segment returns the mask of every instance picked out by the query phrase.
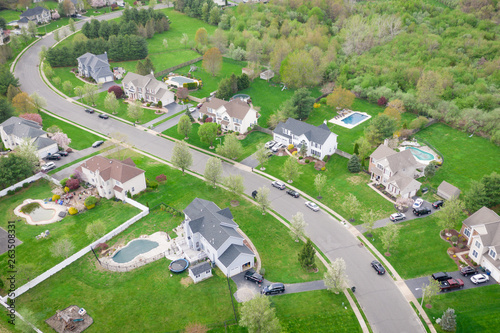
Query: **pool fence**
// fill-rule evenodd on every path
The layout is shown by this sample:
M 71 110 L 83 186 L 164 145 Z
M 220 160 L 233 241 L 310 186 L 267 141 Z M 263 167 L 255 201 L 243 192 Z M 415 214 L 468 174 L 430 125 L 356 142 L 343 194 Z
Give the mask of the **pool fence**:
M 44 174 L 42 173 L 38 173 L 17 183 L 11 186 L 0 191 L 0 197 L 6 196 L 7 195 L 9 191 L 14 191 L 18 188 L 22 188 L 25 183 L 31 183 L 36 181 L 39 179 L 44 177 Z
M 136 263 L 130 264 L 126 263 L 122 264 L 117 263 L 113 264 L 110 264 L 106 262 L 100 261 L 101 266 L 108 270 L 118 272 L 127 272 L 135 269 L 155 261 L 165 257 L 165 252 L 163 252 L 158 254 L 153 257 L 145 259 L 140 259 L 140 261 Z
M 166 69 L 156 73 L 154 73 L 155 78 L 156 77 L 160 76 L 163 77 L 164 75 L 168 75 L 169 73 L 178 69 L 197 62 L 203 60 L 203 58 L 202 56 L 191 60 L 172 67 Z

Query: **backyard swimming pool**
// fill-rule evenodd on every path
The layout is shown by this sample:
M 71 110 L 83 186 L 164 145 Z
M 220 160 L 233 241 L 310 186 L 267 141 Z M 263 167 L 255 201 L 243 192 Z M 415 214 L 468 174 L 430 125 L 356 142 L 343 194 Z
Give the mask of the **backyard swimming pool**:
M 355 125 L 370 117 L 367 115 L 366 115 L 360 113 L 356 112 L 341 120 L 344 124 L 351 125 Z
M 39 207 L 28 213 L 26 214 L 30 216 L 32 221 L 35 222 L 39 222 L 48 220 L 52 219 L 55 215 L 56 213 L 55 209 L 47 209 L 40 206 Z
M 431 154 L 414 147 L 408 147 L 407 149 L 409 148 L 416 159 L 423 161 L 430 161 L 434 160 L 434 156 Z
M 184 82 L 185 83 L 198 82 L 198 80 L 197 80 L 182 76 L 170 76 L 172 77 L 168 77 L 166 81 L 164 82 L 170 85 L 173 85 L 177 87 L 183 87 Z
M 132 260 L 139 255 L 148 252 L 153 249 L 159 246 L 159 243 L 153 241 L 141 239 L 137 239 L 132 241 L 125 247 L 118 251 L 111 259 L 117 263 L 126 263 Z

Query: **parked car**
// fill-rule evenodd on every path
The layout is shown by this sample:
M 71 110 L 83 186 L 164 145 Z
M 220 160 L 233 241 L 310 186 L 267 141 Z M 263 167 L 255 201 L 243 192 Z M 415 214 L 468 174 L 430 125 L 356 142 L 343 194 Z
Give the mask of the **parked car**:
M 432 207 L 435 209 L 437 209 L 441 207 L 442 207 L 443 203 L 444 203 L 443 200 L 437 200 L 439 201 L 434 201 L 436 202 L 432 203 Z
M 203 103 L 199 103 L 197 106 L 198 110 L 199 109 L 203 106 Z
M 272 284 L 267 286 L 263 288 L 262 293 L 266 295 L 272 294 L 276 294 L 285 292 L 285 287 L 283 283 L 274 283 Z
M 262 283 L 264 279 L 263 278 L 261 275 L 253 271 L 249 270 L 250 271 L 246 271 L 244 278 L 247 280 L 260 284 Z
M 267 148 L 268 149 L 274 146 L 276 143 L 276 142 L 272 140 L 267 142 L 266 141 L 265 148 Z
M 467 266 L 460 269 L 460 273 L 464 276 L 467 276 L 471 274 L 477 274 L 477 269 L 473 267 L 469 266 Z
M 423 202 L 423 199 L 419 198 L 417 199 L 416 199 L 413 205 L 413 208 L 420 208 L 423 204 L 424 200 Z
M 429 208 L 425 207 L 420 207 L 422 208 L 417 208 L 413 209 L 413 214 L 417 216 L 425 215 L 430 213 L 432 211 Z
M 390 216 L 390 220 L 394 222 L 406 219 L 406 218 L 405 214 L 401 213 L 398 212 L 398 213 L 391 214 Z
M 252 196 L 255 200 L 258 193 L 258 191 L 256 190 L 254 190 L 251 195 L 252 195 Z
M 308 208 L 312 209 L 312 210 L 317 212 L 320 209 L 318 205 L 313 202 L 307 201 L 306 200 L 305 204 Z
M 93 149 L 94 148 L 97 148 L 98 147 L 104 143 L 104 141 L 100 140 L 95 142 L 92 144 Z
M 377 274 L 381 275 L 385 274 L 386 270 L 385 269 L 381 264 L 381 263 L 375 260 L 371 262 L 371 266 L 377 271 Z
M 56 167 L 55 163 L 53 162 L 49 162 L 45 164 L 41 167 L 41 171 L 44 171 L 45 172 L 50 170 Z
M 100 118 L 103 119 L 107 119 L 110 117 L 106 114 L 101 113 L 97 116 Z
M 270 157 L 274 155 L 274 154 L 271 150 L 267 150 L 267 156 Z
M 67 152 L 63 150 L 64 151 L 60 151 L 56 154 L 58 154 L 64 157 L 64 156 L 68 156 L 68 152 Z
M 92 109 L 87 108 L 86 110 L 85 108 L 85 112 L 90 113 L 90 114 L 94 113 L 94 110 Z
M 293 197 L 298 198 L 299 198 L 300 194 L 297 191 L 290 189 L 285 192 Z
M 279 181 L 273 181 L 272 184 L 272 186 L 277 188 L 281 190 L 283 190 L 287 187 L 286 186 L 283 182 Z
M 485 283 L 485 282 L 489 281 L 489 276 L 485 274 L 476 274 L 470 278 L 471 282 L 477 285 L 477 284 L 481 283 Z
M 61 155 L 60 155 L 57 153 L 49 155 L 45 158 L 48 160 L 59 160 L 61 159 Z
M 193 113 L 194 112 L 195 112 L 197 108 L 193 107 L 189 107 L 189 112 Z
M 271 149 L 274 152 L 276 152 L 284 146 L 280 143 L 277 143 L 273 145 Z
M 436 273 L 432 274 L 432 278 L 435 280 L 440 281 L 446 281 L 452 278 L 448 273 L 444 272 L 438 272 L 440 273 Z
M 463 288 L 464 286 L 464 284 L 463 280 L 459 279 L 448 279 L 450 280 L 442 281 L 440 282 L 440 286 L 439 286 L 441 291 L 450 291 L 448 290 Z

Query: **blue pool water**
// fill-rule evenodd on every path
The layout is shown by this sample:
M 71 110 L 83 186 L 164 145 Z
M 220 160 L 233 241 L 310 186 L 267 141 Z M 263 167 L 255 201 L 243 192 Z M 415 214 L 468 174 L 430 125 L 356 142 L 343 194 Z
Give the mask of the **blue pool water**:
M 343 123 L 347 124 L 352 125 L 356 124 L 369 117 L 369 116 L 359 113 L 356 112 L 345 118 L 341 120 Z
M 429 161 L 434 160 L 434 156 L 433 155 L 429 153 L 413 147 L 409 147 L 409 148 L 416 159 L 424 161 Z
M 128 262 L 132 260 L 137 256 L 143 253 L 145 253 L 159 246 L 157 242 L 141 239 L 135 240 L 125 247 L 117 252 L 112 258 L 114 262 L 120 263 L 124 263 Z

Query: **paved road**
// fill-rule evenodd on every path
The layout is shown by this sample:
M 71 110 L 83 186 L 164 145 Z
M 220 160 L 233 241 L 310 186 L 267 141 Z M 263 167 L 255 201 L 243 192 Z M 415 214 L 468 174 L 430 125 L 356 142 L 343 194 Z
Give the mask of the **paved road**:
M 331 261 L 341 256 L 346 262 L 351 284 L 357 287 L 356 296 L 364 311 L 374 332 L 418 332 L 423 330 L 418 318 L 389 275 L 378 276 L 369 264 L 374 258 L 365 248 L 359 247 L 359 241 L 337 221 L 323 211 L 313 212 L 304 206 L 304 200 L 292 198 L 284 192 L 270 187 L 270 181 L 246 169 L 223 163 L 224 174 L 244 174 L 244 181 L 247 195 L 258 187 L 267 186 L 271 188 L 270 197 L 274 210 L 288 220 L 299 211 L 303 213 L 308 224 L 306 230 L 309 237 Z M 174 143 L 111 118 L 106 121 L 95 121 L 95 117 L 84 112 L 84 108 L 70 103 L 49 89 L 37 74 L 38 54 L 42 46 L 49 47 L 54 44 L 53 36 L 49 35 L 31 47 L 21 58 L 15 69 L 15 74 L 19 79 L 22 90 L 30 94 L 36 91 L 47 99 L 47 109 L 72 121 L 104 134 L 117 131 L 127 134 L 130 142 L 139 149 L 164 159 L 170 160 Z M 192 170 L 202 174 L 209 156 L 192 149 L 193 159 Z M 104 16 L 97 17 L 101 19 L 119 16 L 120 11 Z

